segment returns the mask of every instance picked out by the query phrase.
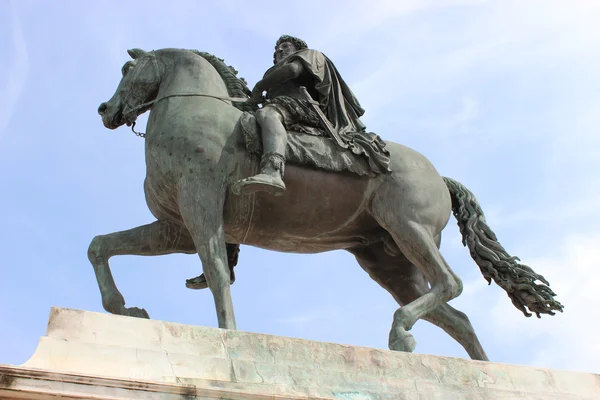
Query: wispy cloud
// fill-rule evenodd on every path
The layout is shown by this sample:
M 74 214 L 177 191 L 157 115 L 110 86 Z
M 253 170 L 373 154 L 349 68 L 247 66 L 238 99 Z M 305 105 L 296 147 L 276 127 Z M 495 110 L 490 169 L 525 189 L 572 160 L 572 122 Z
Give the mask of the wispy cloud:
M 315 323 L 315 322 L 336 317 L 336 315 L 331 308 L 323 308 L 325 309 L 310 311 L 305 313 L 293 315 L 287 317 L 281 318 L 276 321 L 278 323 L 292 325 L 303 325 Z
M 298 315 L 282 318 L 276 321 L 279 323 L 296 325 L 298 324 L 300 325 L 314 322 L 325 318 L 325 315 L 320 315 L 316 313 L 308 313 L 304 314 Z
M 572 116 L 565 123 L 563 130 L 566 134 L 552 138 L 553 162 L 563 165 L 574 160 L 587 163 L 600 161 L 600 136 L 598 133 L 600 125 L 600 103 L 580 105 L 572 113 L 569 109 L 564 111 Z M 600 80 L 593 82 L 589 82 L 590 87 L 589 90 L 593 91 L 597 101 L 600 101 L 600 94 L 597 94 L 600 89 Z
M 13 2 L 10 2 L 11 16 L 11 41 L 14 52 L 14 57 L 9 59 L 7 75 L 6 86 L 0 93 L 3 93 L 0 99 L 0 141 L 4 135 L 17 106 L 27 79 L 29 68 L 29 59 L 26 40 Z
M 446 118 L 443 118 L 438 124 L 438 129 L 447 132 L 460 132 L 466 129 L 468 124 L 479 116 L 480 104 L 478 100 L 470 96 L 462 96 L 460 103 L 460 107 L 458 111 Z

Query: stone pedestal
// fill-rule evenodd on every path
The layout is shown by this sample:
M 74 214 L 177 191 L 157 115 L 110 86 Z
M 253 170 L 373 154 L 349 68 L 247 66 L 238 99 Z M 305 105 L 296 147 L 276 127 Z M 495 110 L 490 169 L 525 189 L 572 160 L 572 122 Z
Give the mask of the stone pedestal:
M 436 399 L 544 399 L 565 400 L 600 399 L 600 375 L 534 368 L 425 355 L 411 354 L 212 328 L 125 317 L 66 309 L 52 308 L 46 336 L 42 337 L 34 355 L 22 366 L 0 366 L 0 399 L 234 399 L 255 400 L 270 399 L 411 400 Z

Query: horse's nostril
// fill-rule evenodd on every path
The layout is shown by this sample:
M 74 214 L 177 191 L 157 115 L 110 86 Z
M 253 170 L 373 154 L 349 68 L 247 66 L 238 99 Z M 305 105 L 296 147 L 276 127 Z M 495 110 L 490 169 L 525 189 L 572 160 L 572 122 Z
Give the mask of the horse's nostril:
M 98 108 L 98 113 L 101 115 L 105 112 L 107 108 L 107 104 L 106 103 L 102 103 Z

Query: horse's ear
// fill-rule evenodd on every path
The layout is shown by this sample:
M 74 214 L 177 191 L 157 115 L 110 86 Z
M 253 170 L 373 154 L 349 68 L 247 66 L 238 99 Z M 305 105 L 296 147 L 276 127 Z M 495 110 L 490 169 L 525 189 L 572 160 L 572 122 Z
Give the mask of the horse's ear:
M 144 50 L 136 48 L 132 49 L 128 49 L 127 51 L 131 58 L 136 59 L 146 54 L 146 53 Z

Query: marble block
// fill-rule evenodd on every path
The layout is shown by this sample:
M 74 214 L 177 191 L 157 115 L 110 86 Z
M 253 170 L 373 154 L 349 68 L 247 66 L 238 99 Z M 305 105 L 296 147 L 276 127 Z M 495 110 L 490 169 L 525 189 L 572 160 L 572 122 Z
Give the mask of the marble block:
M 40 341 L 34 355 L 22 366 L 0 365 L 0 399 L 221 399 L 245 399 L 252 400 L 273 399 L 406 400 L 443 399 L 538 399 L 569 400 L 600 399 L 600 375 L 398 352 L 237 331 L 118 316 L 107 314 L 52 307 L 46 334 Z

